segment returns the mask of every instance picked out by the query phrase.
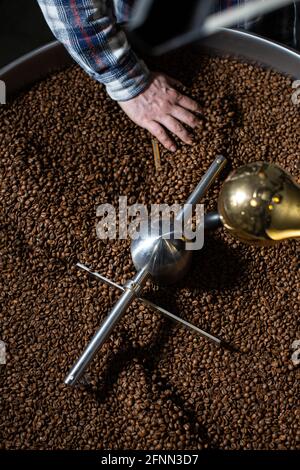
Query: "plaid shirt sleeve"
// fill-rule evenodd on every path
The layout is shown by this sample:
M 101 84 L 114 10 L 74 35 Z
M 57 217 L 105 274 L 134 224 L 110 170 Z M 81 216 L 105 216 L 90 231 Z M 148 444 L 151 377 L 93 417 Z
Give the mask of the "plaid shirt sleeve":
M 92 0 L 37 0 L 51 30 L 58 40 L 63 44 L 74 59 L 91 77 L 104 84 L 109 95 L 113 99 L 119 101 L 126 101 L 138 95 L 148 85 L 150 73 L 143 61 L 139 60 L 131 48 L 123 31 L 118 27 L 115 17 L 113 0 L 100 0 L 96 2 Z M 97 4 L 98 8 L 93 5 Z

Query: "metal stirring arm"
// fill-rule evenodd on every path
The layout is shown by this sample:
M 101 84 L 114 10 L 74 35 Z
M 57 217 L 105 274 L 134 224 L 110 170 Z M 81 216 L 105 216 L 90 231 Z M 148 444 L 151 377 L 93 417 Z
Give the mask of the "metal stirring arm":
M 220 154 L 210 166 L 204 176 L 203 176 L 193 192 L 189 197 L 181 210 L 176 217 L 177 220 L 184 220 L 189 214 L 189 206 L 194 206 L 199 203 L 201 199 L 206 193 L 224 167 L 226 165 L 227 161 L 225 157 Z M 217 215 L 214 216 L 217 218 Z
M 165 309 L 146 299 L 139 296 L 135 299 L 143 303 L 146 306 L 150 308 L 154 311 L 158 312 L 162 314 L 168 318 L 201 336 L 207 339 L 220 347 L 222 340 L 208 333 Z M 126 288 L 125 287 L 114 282 L 102 275 L 89 269 L 88 267 L 80 263 L 77 263 L 76 266 L 84 271 L 88 272 L 89 275 L 103 282 L 104 283 L 121 291 L 124 292 Z
M 150 276 L 146 264 L 127 285 L 123 293 L 105 320 L 88 345 L 79 359 L 72 368 L 65 380 L 65 384 L 74 386 L 81 377 L 88 366 L 111 332 L 126 310 L 133 301 L 140 293 L 146 281 Z M 219 173 L 226 163 L 226 159 L 222 156 L 218 156 L 209 168 L 189 198 L 187 202 L 194 205 L 197 204 L 217 177 Z M 184 208 L 177 217 L 178 220 L 184 218 L 186 209 Z
M 126 286 L 122 295 L 116 303 L 110 313 L 106 318 L 84 351 L 79 359 L 71 369 L 65 380 L 65 384 L 70 385 L 74 385 L 79 380 L 99 349 L 103 344 L 128 307 L 130 306 L 134 299 L 139 293 L 149 277 L 149 274 L 145 268 L 137 273 L 131 281 Z

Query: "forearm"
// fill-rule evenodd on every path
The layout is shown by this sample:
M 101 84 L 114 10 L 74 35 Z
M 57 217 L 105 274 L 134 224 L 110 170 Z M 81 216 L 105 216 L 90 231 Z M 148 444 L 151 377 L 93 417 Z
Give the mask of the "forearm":
M 92 77 L 106 86 L 107 91 L 111 98 L 120 101 L 124 101 L 136 96 L 145 89 L 149 81 L 149 72 L 145 64 L 139 60 L 128 44 L 125 34 L 117 25 L 112 7 L 112 2 L 103 0 L 98 17 L 94 18 L 95 9 L 92 0 L 38 0 L 46 20 L 54 35 L 67 49 L 77 63 Z

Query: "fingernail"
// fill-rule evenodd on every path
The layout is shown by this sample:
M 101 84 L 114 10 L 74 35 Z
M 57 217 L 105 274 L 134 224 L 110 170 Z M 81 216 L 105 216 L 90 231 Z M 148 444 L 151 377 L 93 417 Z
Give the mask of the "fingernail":
M 176 146 L 174 145 L 171 146 L 171 151 L 175 152 L 176 150 Z

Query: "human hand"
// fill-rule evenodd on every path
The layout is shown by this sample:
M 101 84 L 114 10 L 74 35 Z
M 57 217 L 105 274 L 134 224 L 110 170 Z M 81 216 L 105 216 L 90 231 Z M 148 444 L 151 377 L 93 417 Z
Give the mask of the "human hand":
M 183 123 L 194 129 L 201 121 L 193 113 L 201 111 L 200 106 L 192 99 L 182 94 L 174 88 L 179 82 L 161 73 L 153 73 L 150 85 L 141 93 L 137 96 L 127 101 L 120 101 L 119 105 L 132 121 L 151 132 L 168 150 L 175 151 L 176 147 L 175 143 L 167 133 L 166 129 L 172 132 L 184 142 L 188 144 L 193 144 L 192 134 L 186 130 L 182 123 Z

